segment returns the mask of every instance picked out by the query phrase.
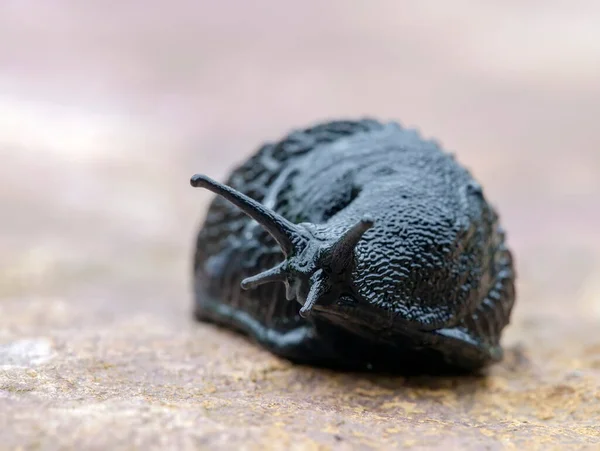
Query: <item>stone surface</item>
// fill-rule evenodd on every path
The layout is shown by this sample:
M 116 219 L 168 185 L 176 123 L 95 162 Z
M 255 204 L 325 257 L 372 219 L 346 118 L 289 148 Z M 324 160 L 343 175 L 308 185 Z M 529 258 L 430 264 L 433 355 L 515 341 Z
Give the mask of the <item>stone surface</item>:
M 377 6 L 347 7 L 347 2 L 308 2 L 297 12 L 279 2 L 189 2 L 128 1 L 114 7 L 68 2 L 4 2 L 0 8 L 0 449 L 491 449 L 597 449 L 600 444 L 600 140 L 595 122 L 600 115 L 598 4 L 572 9 L 567 2 L 545 2 L 543 11 L 513 2 L 484 6 L 458 0 L 451 9 L 438 3 L 378 2 Z M 327 117 L 358 116 L 366 113 L 419 126 L 426 136 L 435 136 L 475 173 L 503 216 L 519 271 L 517 308 L 504 340 L 508 356 L 484 377 L 409 377 L 337 373 L 293 365 L 275 358 L 235 334 L 194 322 L 191 317 L 190 267 L 193 239 L 209 195 L 189 188 L 189 176 L 199 170 L 220 178 L 265 139 L 274 139 L 290 128 Z

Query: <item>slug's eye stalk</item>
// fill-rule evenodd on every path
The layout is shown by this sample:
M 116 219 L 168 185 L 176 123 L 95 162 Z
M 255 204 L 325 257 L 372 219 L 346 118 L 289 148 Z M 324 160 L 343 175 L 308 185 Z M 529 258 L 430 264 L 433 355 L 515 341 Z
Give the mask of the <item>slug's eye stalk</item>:
M 303 305 L 299 312 L 302 317 L 307 317 L 314 306 L 326 298 L 334 298 L 345 288 L 346 278 L 352 267 L 356 246 L 366 231 L 373 227 L 375 221 L 369 216 L 364 216 L 340 236 L 328 237 L 326 231 L 316 236 L 310 231 L 314 229 L 313 225 L 307 224 L 296 225 L 249 197 L 204 175 L 197 174 L 191 178 L 191 186 L 205 188 L 221 196 L 239 208 L 250 217 L 258 222 L 279 244 L 287 260 L 274 267 L 256 275 L 243 279 L 240 288 L 247 290 L 271 282 L 283 282 L 286 286 L 286 299 L 291 300 L 295 298 Z
M 346 271 L 351 264 L 356 246 L 366 231 L 373 227 L 374 221 L 372 217 L 366 214 L 362 219 L 358 221 L 355 225 L 351 227 L 335 242 L 329 251 L 331 262 L 330 264 L 333 274 L 340 274 Z
M 243 194 L 204 175 L 197 174 L 192 177 L 190 182 L 193 187 L 203 187 L 221 196 L 239 208 L 245 213 L 260 224 L 278 243 L 286 256 L 290 255 L 305 239 L 301 231 L 297 226 L 273 211 L 268 209 L 253 199 Z

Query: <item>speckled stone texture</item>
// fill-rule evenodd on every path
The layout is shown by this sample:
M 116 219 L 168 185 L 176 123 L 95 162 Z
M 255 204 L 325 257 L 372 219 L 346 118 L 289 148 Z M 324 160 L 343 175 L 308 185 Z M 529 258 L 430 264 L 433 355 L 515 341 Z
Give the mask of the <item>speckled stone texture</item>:
M 254 2 L 133 1 L 110 5 L 62 1 L 50 2 L 4 2 L 0 7 L 0 449 L 467 449 L 598 449 L 600 445 L 600 145 L 596 123 L 600 113 L 598 34 L 599 5 L 575 9 L 558 0 L 544 3 L 544 15 L 517 2 L 487 6 L 459 1 L 449 5 L 390 1 L 349 8 L 346 2 L 308 2 L 298 11 L 279 1 Z M 198 170 L 221 179 L 265 139 L 276 138 L 292 127 L 331 117 L 356 117 L 368 113 L 419 127 L 425 136 L 439 138 L 477 177 L 502 215 L 519 273 L 517 307 L 503 341 L 508 355 L 484 377 L 402 377 L 340 373 L 295 366 L 276 358 L 234 334 L 193 321 L 190 270 L 194 237 L 210 195 L 189 188 L 189 177 Z

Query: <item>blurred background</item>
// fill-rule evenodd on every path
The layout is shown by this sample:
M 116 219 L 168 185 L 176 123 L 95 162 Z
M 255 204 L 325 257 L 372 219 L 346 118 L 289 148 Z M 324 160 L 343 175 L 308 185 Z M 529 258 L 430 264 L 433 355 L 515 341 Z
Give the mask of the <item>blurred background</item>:
M 508 347 L 517 343 L 534 352 L 541 344 L 553 355 L 569 338 L 582 353 L 573 368 L 590 358 L 584 342 L 595 343 L 596 372 L 600 365 L 597 329 L 600 319 L 600 78 L 600 4 L 596 1 L 442 1 L 306 2 L 255 1 L 129 0 L 120 2 L 5 0 L 0 3 L 0 344 L 42 336 L 51 344 L 32 343 L 33 355 L 43 356 L 69 345 L 75 335 L 82 341 L 121 333 L 128 340 L 135 335 L 140 349 L 148 344 L 147 331 L 203 330 L 204 337 L 213 330 L 190 323 L 190 265 L 194 236 L 210 195 L 189 187 L 189 176 L 201 171 L 221 180 L 264 141 L 277 139 L 290 130 L 328 119 L 370 116 L 418 128 L 424 136 L 437 139 L 477 176 L 500 213 L 516 257 L 519 280 L 517 309 L 506 339 Z M 19 354 L 5 349 L 5 358 L 20 359 Z

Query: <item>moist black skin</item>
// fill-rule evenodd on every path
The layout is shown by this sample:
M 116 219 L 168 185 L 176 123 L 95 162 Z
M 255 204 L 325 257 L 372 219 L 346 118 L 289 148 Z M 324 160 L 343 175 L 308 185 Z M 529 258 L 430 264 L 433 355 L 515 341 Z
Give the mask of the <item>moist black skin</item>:
M 496 213 L 472 175 L 435 142 L 422 139 L 418 133 L 396 124 L 367 119 L 356 121 L 332 121 L 290 133 L 278 142 L 265 144 L 241 166 L 234 170 L 224 185 L 198 173 L 191 180 L 192 186 L 206 188 L 216 193 L 197 238 L 194 262 L 195 315 L 198 320 L 217 324 L 244 333 L 275 354 L 298 363 L 353 370 L 412 371 L 440 372 L 477 370 L 502 359 L 501 333 L 509 321 L 515 297 L 513 260 Z

